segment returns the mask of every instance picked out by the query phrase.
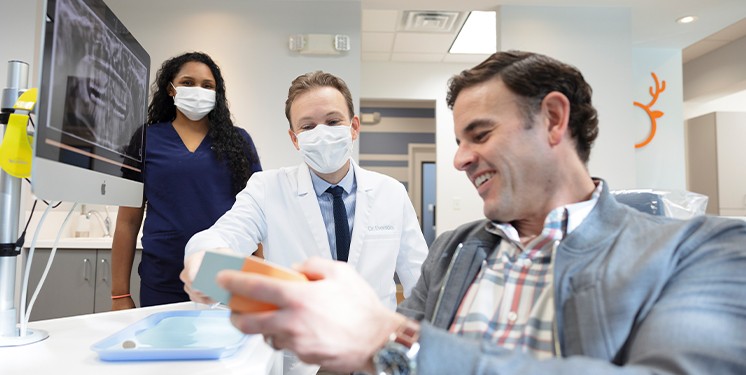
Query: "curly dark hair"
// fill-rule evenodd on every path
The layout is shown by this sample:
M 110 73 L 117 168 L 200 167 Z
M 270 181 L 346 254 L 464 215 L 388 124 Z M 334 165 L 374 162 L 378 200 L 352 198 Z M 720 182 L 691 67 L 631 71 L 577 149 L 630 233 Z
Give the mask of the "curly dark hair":
M 207 115 L 209 124 L 208 134 L 213 140 L 213 149 L 217 156 L 218 160 L 226 159 L 232 174 L 232 189 L 235 194 L 241 191 L 245 186 L 252 173 L 251 166 L 258 162 L 258 156 L 255 151 L 241 135 L 233 123 L 225 94 L 226 90 L 225 83 L 219 67 L 207 54 L 199 52 L 188 52 L 165 61 L 157 72 L 156 79 L 151 88 L 152 98 L 148 108 L 147 125 L 172 121 L 176 118 L 176 109 L 173 99 L 169 94 L 168 88 L 183 65 L 188 62 L 199 62 L 208 66 L 214 76 L 216 84 L 216 100 L 214 109 Z
M 562 93 L 568 98 L 570 105 L 569 128 L 574 139 L 577 153 L 581 160 L 587 164 L 593 144 L 598 135 L 598 115 L 591 102 L 592 90 L 577 68 L 541 54 L 518 51 L 496 52 L 486 60 L 475 67 L 464 71 L 450 79 L 446 101 L 451 110 L 459 94 L 463 89 L 477 85 L 497 77 L 515 94 L 522 98 L 520 105 L 528 126 L 532 123 L 531 119 L 539 111 L 543 98 L 549 93 L 555 91 Z

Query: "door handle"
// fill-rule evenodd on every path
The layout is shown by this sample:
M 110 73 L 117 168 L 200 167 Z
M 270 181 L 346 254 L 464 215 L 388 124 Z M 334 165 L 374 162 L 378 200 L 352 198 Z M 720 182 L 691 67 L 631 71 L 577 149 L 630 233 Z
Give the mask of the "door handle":
M 101 281 L 106 283 L 109 275 L 110 273 L 110 268 L 106 259 L 101 259 L 102 274 Z
M 89 259 L 84 257 L 83 262 L 84 265 L 83 270 L 83 277 L 84 281 L 90 281 L 90 277 L 91 263 Z

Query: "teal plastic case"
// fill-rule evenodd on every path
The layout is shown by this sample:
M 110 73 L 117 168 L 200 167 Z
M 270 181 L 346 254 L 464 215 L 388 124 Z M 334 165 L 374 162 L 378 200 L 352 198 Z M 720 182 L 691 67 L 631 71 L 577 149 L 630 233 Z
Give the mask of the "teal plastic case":
M 230 310 L 179 310 L 155 313 L 92 345 L 91 349 L 98 353 L 100 359 L 106 361 L 182 360 L 199 360 L 224 358 L 233 354 L 245 343 L 249 336 L 238 331 L 229 321 Z

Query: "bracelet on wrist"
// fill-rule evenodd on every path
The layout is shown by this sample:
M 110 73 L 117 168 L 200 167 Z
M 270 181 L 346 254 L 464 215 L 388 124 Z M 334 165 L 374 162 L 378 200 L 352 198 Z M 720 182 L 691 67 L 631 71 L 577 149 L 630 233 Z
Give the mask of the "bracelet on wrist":
M 111 298 L 112 300 L 124 298 L 129 297 L 131 297 L 131 294 L 129 293 L 125 294 L 119 295 L 112 295 Z

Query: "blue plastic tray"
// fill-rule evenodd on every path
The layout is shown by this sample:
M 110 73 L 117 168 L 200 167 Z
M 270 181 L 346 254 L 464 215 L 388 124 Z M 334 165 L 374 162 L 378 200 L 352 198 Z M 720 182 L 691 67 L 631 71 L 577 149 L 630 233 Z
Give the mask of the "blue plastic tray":
M 101 360 L 108 361 L 170 360 L 217 359 L 232 355 L 243 345 L 249 336 L 242 334 L 229 322 L 229 310 L 186 310 L 155 313 L 92 345 L 91 349 L 97 352 Z

